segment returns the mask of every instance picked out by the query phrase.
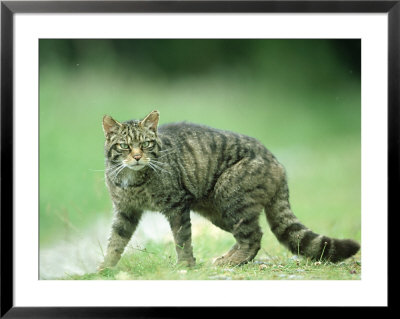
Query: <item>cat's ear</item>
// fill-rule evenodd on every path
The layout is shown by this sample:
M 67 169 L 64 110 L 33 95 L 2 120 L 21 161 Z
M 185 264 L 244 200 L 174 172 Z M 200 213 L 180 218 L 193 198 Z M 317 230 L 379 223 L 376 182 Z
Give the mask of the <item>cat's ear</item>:
M 141 126 L 149 129 L 156 133 L 157 133 L 157 128 L 159 120 L 159 112 L 155 110 L 156 111 L 153 111 L 144 118 L 140 123 Z
M 106 137 L 114 131 L 117 127 L 122 126 L 122 124 L 115 120 L 110 116 L 108 115 L 104 115 L 103 120 L 103 130 Z

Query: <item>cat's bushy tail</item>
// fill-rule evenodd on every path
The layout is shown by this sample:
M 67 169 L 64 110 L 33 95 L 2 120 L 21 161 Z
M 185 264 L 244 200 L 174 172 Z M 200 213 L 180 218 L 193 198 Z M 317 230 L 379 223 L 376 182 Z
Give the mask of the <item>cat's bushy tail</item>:
M 289 198 L 287 183 L 285 182 L 278 191 L 272 201 L 265 208 L 267 219 L 272 231 L 280 242 L 288 248 L 293 253 L 297 255 L 299 254 L 317 260 L 327 260 L 333 262 L 338 262 L 352 256 L 360 249 L 360 245 L 356 242 L 350 239 L 336 239 L 317 234 L 306 227 L 299 221 L 290 209 Z

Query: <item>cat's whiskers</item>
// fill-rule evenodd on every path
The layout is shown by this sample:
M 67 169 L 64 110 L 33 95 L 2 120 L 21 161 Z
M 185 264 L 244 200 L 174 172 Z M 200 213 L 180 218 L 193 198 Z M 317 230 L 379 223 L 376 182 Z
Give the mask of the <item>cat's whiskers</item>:
M 159 152 L 164 153 L 162 152 L 167 152 L 177 150 L 174 148 L 171 148 L 167 149 L 159 150 Z
M 170 166 L 168 164 L 163 162 L 152 159 L 149 159 L 149 161 L 151 161 L 153 163 L 160 164 L 158 165 Z
M 168 173 L 172 175 L 172 173 L 168 170 L 165 168 L 159 166 L 160 164 L 168 166 L 168 164 L 156 161 L 150 158 L 148 158 L 148 162 L 149 166 L 153 168 L 155 170 L 157 170 Z
M 155 167 L 154 167 L 152 163 L 148 162 L 149 167 L 156 172 L 157 175 L 159 175 L 159 173 Z
M 119 168 L 123 166 L 123 163 L 118 163 L 120 164 L 115 164 L 108 167 L 106 169 L 109 174 L 112 174 L 118 170 Z
M 115 181 L 118 176 L 120 173 L 126 166 L 124 163 L 119 163 L 121 164 L 114 165 L 110 167 L 107 169 L 108 175 L 111 179 Z
M 149 164 L 153 169 L 154 170 L 158 173 L 161 172 L 165 172 L 170 173 L 169 171 L 165 170 L 160 167 L 156 166 L 153 162 L 153 164 Z
M 123 167 L 120 168 L 116 174 L 116 178 L 120 172 L 127 166 L 124 164 Z
M 160 158 L 164 157 L 170 154 L 173 154 L 175 152 L 175 148 L 169 148 L 171 149 L 160 150 L 159 153 L 161 153 L 161 156 L 157 157 Z
M 159 170 L 163 172 L 165 172 L 171 175 L 173 174 L 168 170 L 162 168 L 158 166 L 155 166 L 157 165 L 153 163 L 152 165 L 154 166 Z
M 172 153 L 168 153 L 162 154 L 162 155 L 157 157 L 158 159 L 168 156 L 172 154 L 174 154 L 174 152 L 170 152 Z

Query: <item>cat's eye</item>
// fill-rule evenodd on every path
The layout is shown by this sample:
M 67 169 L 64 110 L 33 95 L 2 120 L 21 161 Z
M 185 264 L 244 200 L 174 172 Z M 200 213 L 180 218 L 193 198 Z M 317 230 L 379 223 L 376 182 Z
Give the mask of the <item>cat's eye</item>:
M 125 150 L 129 149 L 129 145 L 124 143 L 120 143 L 119 146 L 120 148 Z
M 142 143 L 142 147 L 145 148 L 149 147 L 151 144 L 151 142 L 147 141 L 146 141 Z

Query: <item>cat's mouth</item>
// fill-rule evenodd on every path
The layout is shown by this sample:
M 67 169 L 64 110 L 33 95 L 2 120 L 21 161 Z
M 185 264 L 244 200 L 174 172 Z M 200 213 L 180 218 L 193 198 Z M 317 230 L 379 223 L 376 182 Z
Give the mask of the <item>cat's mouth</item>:
M 141 169 L 145 167 L 146 165 L 142 163 L 136 162 L 128 165 L 126 166 L 131 169 L 136 171 Z
M 148 162 L 145 158 L 141 158 L 138 160 L 137 160 L 130 157 L 123 161 L 126 167 L 130 168 L 129 169 L 137 171 L 142 169 L 147 166 Z

